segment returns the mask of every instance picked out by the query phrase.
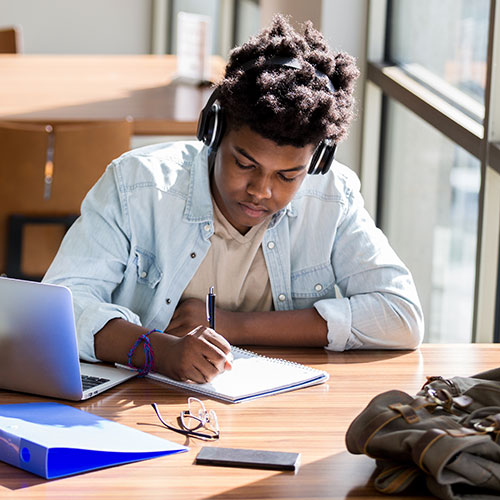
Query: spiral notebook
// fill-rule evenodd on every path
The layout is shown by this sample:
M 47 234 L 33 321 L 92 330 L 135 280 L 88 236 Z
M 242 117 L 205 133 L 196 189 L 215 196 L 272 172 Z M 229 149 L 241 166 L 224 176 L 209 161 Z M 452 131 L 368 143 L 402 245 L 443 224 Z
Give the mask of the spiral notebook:
M 191 382 L 180 382 L 160 374 L 151 372 L 147 377 L 187 391 L 193 392 L 231 403 L 238 403 L 261 397 L 302 388 L 323 383 L 328 380 L 329 376 L 327 372 L 296 363 L 277 358 L 266 357 L 244 349 L 232 346 L 232 351 L 234 358 L 232 370 L 220 374 L 213 379 L 209 383 L 199 384 Z

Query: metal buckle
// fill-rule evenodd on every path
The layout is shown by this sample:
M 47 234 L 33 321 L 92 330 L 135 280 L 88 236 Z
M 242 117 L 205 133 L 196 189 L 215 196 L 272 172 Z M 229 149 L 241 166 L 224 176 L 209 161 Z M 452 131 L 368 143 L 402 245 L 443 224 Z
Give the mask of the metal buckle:
M 473 425 L 474 429 L 475 429 L 481 432 L 489 433 L 493 432 L 497 430 L 497 426 L 495 425 L 486 426 L 481 423 L 485 421 L 475 422 Z
M 443 400 L 438 396 L 438 392 L 433 388 L 429 386 L 425 386 L 425 390 L 427 394 L 426 395 L 430 400 L 438 405 L 443 406 L 449 406 L 450 404 L 450 398 Z M 446 394 L 446 392 L 442 391 L 443 392 Z

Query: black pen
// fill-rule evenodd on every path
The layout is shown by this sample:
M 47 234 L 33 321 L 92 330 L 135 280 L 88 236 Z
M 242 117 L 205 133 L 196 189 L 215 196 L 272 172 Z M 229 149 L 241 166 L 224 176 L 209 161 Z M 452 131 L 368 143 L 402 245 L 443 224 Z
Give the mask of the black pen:
M 214 292 L 214 286 L 211 286 L 208 294 L 206 298 L 206 306 L 207 320 L 211 329 L 215 329 L 215 299 L 216 295 Z

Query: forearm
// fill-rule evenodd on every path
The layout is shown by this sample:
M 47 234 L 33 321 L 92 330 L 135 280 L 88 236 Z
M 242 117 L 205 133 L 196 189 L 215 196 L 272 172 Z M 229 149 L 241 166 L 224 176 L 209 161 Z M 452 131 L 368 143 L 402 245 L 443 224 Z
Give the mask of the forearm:
M 314 308 L 300 310 L 286 311 L 256 312 L 245 313 L 217 310 L 215 327 L 217 332 L 224 336 L 231 344 L 240 345 L 304 346 L 324 346 L 328 344 L 327 335 L 328 331 L 327 324 Z

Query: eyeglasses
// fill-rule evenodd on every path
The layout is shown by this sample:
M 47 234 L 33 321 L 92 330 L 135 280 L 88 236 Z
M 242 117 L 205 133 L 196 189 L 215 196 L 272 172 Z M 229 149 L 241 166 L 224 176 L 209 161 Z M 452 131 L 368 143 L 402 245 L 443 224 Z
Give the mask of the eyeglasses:
M 218 423 L 216 414 L 214 410 L 207 411 L 202 401 L 194 397 L 188 397 L 188 410 L 182 411 L 177 419 L 179 427 L 168 424 L 161 415 L 156 403 L 151 403 L 161 423 L 170 430 L 187 436 L 194 437 L 206 440 L 214 440 L 218 439 L 220 435 Z M 207 432 L 199 432 L 200 428 Z

